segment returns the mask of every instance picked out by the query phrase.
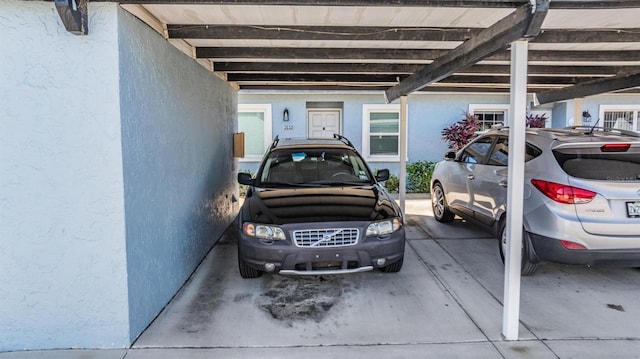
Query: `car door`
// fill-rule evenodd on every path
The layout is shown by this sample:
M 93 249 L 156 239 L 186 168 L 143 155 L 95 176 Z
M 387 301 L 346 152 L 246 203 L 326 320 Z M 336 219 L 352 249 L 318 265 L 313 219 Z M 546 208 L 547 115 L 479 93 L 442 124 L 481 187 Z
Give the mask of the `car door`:
M 473 210 L 476 187 L 475 183 L 476 172 L 481 169 L 491 148 L 495 136 L 484 136 L 477 139 L 471 143 L 461 152 L 456 161 L 456 171 L 449 178 L 448 188 L 447 192 L 450 197 L 451 207 L 472 217 L 474 210 Z
M 498 208 L 506 205 L 507 192 L 508 162 L 508 136 L 497 136 L 496 140 L 487 159 L 486 163 L 476 166 L 473 177 L 470 181 L 470 186 L 474 194 L 472 207 L 475 219 L 486 225 L 490 225 L 494 222 Z

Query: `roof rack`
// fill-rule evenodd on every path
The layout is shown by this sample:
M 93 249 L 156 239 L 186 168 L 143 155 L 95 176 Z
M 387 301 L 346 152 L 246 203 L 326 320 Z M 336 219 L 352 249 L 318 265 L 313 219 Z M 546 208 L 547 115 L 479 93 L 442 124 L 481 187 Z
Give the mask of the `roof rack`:
M 279 135 L 276 135 L 276 136 L 269 149 L 270 150 L 274 149 L 277 145 L 279 141 Z
M 334 133 L 333 136 L 334 138 L 339 140 L 349 146 L 353 148 L 354 148 L 354 145 L 345 137 L 339 134 Z
M 593 133 L 594 131 L 603 132 L 613 133 L 618 134 L 635 137 L 640 137 L 640 133 L 633 131 L 611 128 L 600 127 L 584 126 L 570 126 L 564 128 L 568 129 L 581 130 L 585 131 L 585 134 Z

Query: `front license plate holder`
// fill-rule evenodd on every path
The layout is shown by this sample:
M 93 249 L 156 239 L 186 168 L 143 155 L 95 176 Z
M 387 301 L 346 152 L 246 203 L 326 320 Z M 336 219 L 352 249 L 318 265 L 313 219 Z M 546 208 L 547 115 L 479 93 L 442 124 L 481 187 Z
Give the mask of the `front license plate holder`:
M 633 218 L 640 218 L 640 201 L 635 201 L 637 202 L 626 202 L 627 212 L 627 216 Z

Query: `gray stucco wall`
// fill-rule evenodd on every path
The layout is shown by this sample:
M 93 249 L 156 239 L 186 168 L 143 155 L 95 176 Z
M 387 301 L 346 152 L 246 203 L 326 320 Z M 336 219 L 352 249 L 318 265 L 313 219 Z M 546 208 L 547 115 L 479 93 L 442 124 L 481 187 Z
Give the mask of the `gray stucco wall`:
M 164 39 L 114 3 L 89 3 L 89 36 L 77 36 L 66 32 L 52 2 L 0 0 L 0 181 L 0 351 L 63 348 L 126 348 L 155 317 L 179 289 L 229 224 L 236 212 L 235 162 L 232 156 L 232 137 L 236 124 L 237 99 L 235 90 L 170 45 Z
M 76 36 L 65 31 L 52 2 L 3 1 L 0 6 L 0 184 L 0 350 L 82 347 L 123 347 L 129 343 L 124 204 L 118 74 L 116 4 L 89 3 L 91 33 L 87 36 Z
M 119 10 L 120 85 L 122 122 L 122 148 L 123 152 L 129 300 L 130 337 L 133 341 L 168 302 L 200 262 L 231 221 L 236 212 L 232 202 L 237 187 L 234 175 L 235 168 L 232 152 L 232 134 L 237 127 L 236 116 L 237 105 L 236 92 L 230 86 L 166 42 L 162 37 L 125 11 Z

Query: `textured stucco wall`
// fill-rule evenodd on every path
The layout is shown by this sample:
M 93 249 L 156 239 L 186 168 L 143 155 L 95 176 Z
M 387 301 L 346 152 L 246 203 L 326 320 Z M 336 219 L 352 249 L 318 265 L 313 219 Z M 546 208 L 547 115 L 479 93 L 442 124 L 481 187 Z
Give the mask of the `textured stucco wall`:
M 122 132 L 125 191 L 127 251 L 131 337 L 132 341 L 148 325 L 178 290 L 229 224 L 238 210 L 232 201 L 237 190 L 232 153 L 232 135 L 237 126 L 237 95 L 234 89 L 169 44 L 159 35 L 128 13 L 120 9 L 119 17 Z
M 89 36 L 76 36 L 65 31 L 52 2 L 2 1 L 0 5 L 0 321 L 0 350 L 82 347 L 123 347 L 129 343 L 125 234 L 118 80 L 116 4 L 89 3 L 90 31 Z

